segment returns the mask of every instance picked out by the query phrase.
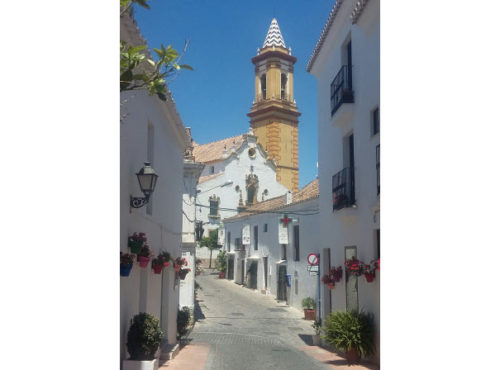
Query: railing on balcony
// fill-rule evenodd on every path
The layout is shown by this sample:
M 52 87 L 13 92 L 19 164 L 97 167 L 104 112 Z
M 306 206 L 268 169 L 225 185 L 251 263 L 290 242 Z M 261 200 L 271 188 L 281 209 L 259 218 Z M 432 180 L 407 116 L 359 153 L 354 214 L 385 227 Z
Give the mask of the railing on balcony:
M 352 88 L 352 65 L 343 65 L 333 80 L 331 84 L 331 113 L 332 117 L 339 108 L 343 103 L 354 103 L 354 96 Z
M 354 181 L 354 168 L 348 167 L 343 169 L 336 174 L 332 178 L 332 185 L 333 207 L 333 211 L 352 206 L 355 202 Z

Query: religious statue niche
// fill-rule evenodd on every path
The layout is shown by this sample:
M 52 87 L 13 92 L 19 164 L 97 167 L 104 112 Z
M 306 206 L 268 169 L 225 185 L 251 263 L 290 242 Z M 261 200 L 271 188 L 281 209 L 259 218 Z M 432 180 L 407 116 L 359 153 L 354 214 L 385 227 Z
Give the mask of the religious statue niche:
M 246 179 L 247 201 L 247 206 L 250 205 L 257 203 L 257 195 L 259 183 L 258 176 L 252 173 L 252 174 L 247 175 Z

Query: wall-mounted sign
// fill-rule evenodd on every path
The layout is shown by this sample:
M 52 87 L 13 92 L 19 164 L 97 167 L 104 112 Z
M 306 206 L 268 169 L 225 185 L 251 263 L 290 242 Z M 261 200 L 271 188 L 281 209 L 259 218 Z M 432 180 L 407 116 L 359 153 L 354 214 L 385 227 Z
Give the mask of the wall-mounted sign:
M 307 257 L 307 262 L 311 265 L 318 265 L 319 261 L 318 255 L 314 253 L 309 253 Z
M 242 244 L 245 245 L 250 245 L 250 225 L 245 225 L 242 230 Z
M 218 231 L 218 245 L 224 246 L 225 244 L 225 229 L 221 228 L 219 228 Z
M 284 226 L 283 223 L 280 222 L 278 226 L 279 240 L 279 244 L 288 244 L 288 227 Z

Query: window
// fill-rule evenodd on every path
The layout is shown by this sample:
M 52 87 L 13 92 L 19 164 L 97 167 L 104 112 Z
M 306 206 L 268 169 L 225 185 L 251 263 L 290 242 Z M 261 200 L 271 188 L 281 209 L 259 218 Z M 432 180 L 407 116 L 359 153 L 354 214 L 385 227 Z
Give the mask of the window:
M 377 195 L 380 194 L 380 145 L 377 145 L 376 148 L 376 164 L 377 182 Z
M 215 170 L 215 167 L 214 166 L 210 166 L 210 174 L 214 174 Z
M 380 129 L 379 108 L 377 106 L 372 112 L 372 119 L 371 117 L 372 125 L 372 136 L 378 134 L 380 130 Z
M 231 232 L 228 232 L 227 235 L 227 251 L 230 252 L 231 250 Z
M 299 225 L 295 225 L 293 228 L 293 234 L 294 252 L 294 261 L 300 261 L 299 248 Z
M 346 273 L 346 309 L 350 311 L 353 310 L 357 312 L 358 310 L 358 278 L 353 274 Z M 356 246 L 345 247 L 345 261 L 349 260 L 353 257 L 357 258 L 357 250 Z
M 256 224 L 254 227 L 254 250 L 258 250 L 258 227 Z
M 268 230 L 268 224 L 264 224 L 264 232 L 267 232 Z
M 281 259 L 283 260 L 287 260 L 286 249 L 287 245 L 286 244 L 282 244 L 281 251 Z
M 241 238 L 235 238 L 235 249 L 239 250 L 240 248 L 241 250 L 242 242 Z
M 210 209 L 209 216 L 210 217 L 219 217 L 219 206 L 220 198 L 215 195 L 214 195 L 209 198 Z
M 286 95 L 286 90 L 287 78 L 286 74 L 282 73 L 281 74 L 281 99 L 284 100 L 287 98 Z
M 265 73 L 261 76 L 260 80 L 261 84 L 261 89 L 262 99 L 266 99 L 266 75 Z

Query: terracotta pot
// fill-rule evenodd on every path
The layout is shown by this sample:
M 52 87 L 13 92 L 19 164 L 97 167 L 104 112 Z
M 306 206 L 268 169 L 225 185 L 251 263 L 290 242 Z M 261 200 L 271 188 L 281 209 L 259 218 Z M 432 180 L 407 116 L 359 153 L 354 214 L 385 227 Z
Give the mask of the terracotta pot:
M 375 278 L 375 274 L 372 274 L 366 273 L 365 276 L 367 282 L 369 283 L 373 282 L 374 278 Z
M 345 351 L 345 356 L 348 363 L 349 364 L 357 363 L 358 362 L 360 357 L 358 352 L 356 349 L 352 348 L 349 349 Z
M 220 271 L 219 274 L 219 278 L 223 279 L 224 277 L 225 279 L 225 271 Z
M 334 283 L 328 283 L 327 286 L 329 290 L 330 288 L 330 290 L 334 289 L 335 285 Z
M 316 311 L 315 309 L 304 309 L 304 312 L 305 320 L 313 320 L 315 319 L 315 315 Z
M 141 267 L 146 267 L 151 259 L 152 258 L 148 257 L 138 256 L 138 260 L 140 268 Z
M 152 265 L 152 269 L 153 269 L 155 274 L 161 274 L 163 267 L 163 265 L 162 264 L 158 264 L 156 265 Z

